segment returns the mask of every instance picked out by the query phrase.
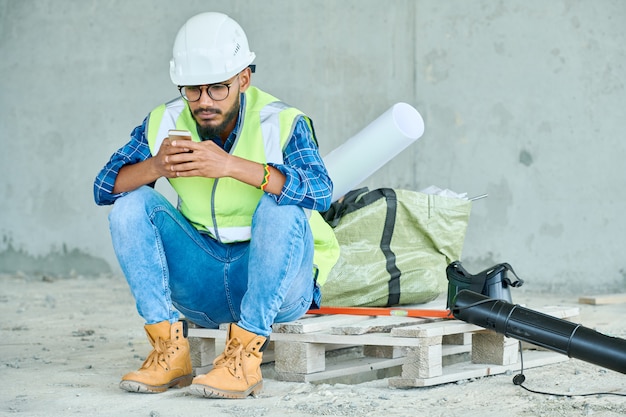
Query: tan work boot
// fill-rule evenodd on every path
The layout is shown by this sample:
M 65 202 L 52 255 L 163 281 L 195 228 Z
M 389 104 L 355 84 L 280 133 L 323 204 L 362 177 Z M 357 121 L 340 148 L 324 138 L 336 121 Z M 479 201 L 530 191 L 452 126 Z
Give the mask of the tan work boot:
M 190 393 L 209 398 L 245 398 L 250 395 L 256 395 L 261 391 L 263 383 L 260 366 L 262 361 L 262 351 L 267 338 L 247 331 L 234 324 L 229 324 L 228 339 L 224 352 L 213 361 L 214 368 L 209 373 L 195 377 L 189 389 Z
M 119 387 L 129 392 L 152 393 L 163 392 L 172 387 L 184 387 L 191 384 L 193 376 L 188 341 L 184 334 L 183 325 L 180 321 L 170 325 L 169 320 L 158 323 L 144 326 L 153 349 L 139 370 L 124 375 Z

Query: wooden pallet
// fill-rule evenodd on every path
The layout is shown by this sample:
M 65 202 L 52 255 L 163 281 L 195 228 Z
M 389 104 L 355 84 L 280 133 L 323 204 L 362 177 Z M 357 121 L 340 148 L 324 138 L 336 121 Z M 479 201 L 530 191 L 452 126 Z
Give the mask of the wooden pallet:
M 307 315 L 297 321 L 274 324 L 270 346 L 263 354 L 263 363 L 274 362 L 274 369 L 277 379 L 286 381 L 303 382 L 319 381 L 339 376 L 349 375 L 369 370 L 384 369 L 402 364 L 401 354 L 397 353 L 391 358 L 381 357 L 384 353 L 374 351 L 370 346 L 377 346 L 381 349 L 393 350 L 393 343 L 402 341 L 401 338 L 391 340 L 391 328 L 428 322 L 427 319 L 395 317 L 379 317 L 348 315 L 327 315 L 323 316 Z M 204 373 L 211 369 L 213 359 L 224 350 L 227 325 L 223 325 L 218 329 L 190 328 L 189 335 L 192 351 L 192 357 L 196 374 Z M 326 360 L 327 353 L 350 349 L 356 346 L 362 346 L 364 351 L 363 358 L 352 358 L 335 365 Z M 417 340 L 408 340 L 409 344 L 416 344 Z
M 518 341 L 458 320 L 426 319 L 403 317 L 382 317 L 339 315 L 314 316 L 308 315 L 296 321 L 273 325 L 270 348 L 264 354 L 264 362 L 274 362 L 272 377 L 279 380 L 298 382 L 324 382 L 355 375 L 378 374 L 374 371 L 395 369 L 400 376 L 389 378 L 389 386 L 407 388 L 452 382 L 469 378 L 502 373 L 518 367 Z M 219 329 L 189 328 L 189 336 L 192 341 L 192 353 L 196 373 L 203 373 L 208 371 L 215 356 L 223 351 L 226 335 L 226 325 Z M 528 350 L 524 356 L 524 367 L 529 368 L 567 360 L 566 356 L 553 352 Z M 538 311 L 560 318 L 571 319 L 579 314 L 578 307 L 546 307 Z M 346 351 L 345 355 L 337 353 Z

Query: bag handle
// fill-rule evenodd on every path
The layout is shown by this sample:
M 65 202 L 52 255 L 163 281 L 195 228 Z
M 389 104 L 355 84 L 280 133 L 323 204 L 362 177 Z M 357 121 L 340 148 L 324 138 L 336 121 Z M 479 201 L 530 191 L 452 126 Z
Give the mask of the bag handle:
M 342 217 L 359 209 L 369 205 L 375 202 L 381 198 L 385 197 L 391 194 L 395 195 L 395 192 L 389 188 L 381 188 L 370 191 L 366 186 L 362 188 L 353 190 L 349 192 L 339 201 L 332 203 L 330 208 L 325 212 L 320 213 L 326 222 L 333 228 L 337 226 Z

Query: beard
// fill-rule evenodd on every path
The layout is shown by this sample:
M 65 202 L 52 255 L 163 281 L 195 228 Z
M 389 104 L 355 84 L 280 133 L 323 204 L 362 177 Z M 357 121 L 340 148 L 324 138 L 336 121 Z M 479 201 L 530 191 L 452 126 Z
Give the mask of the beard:
M 240 104 L 239 94 L 237 94 L 236 100 L 230 108 L 223 112 L 223 111 L 217 108 L 199 108 L 193 111 L 193 115 L 197 125 L 198 133 L 203 140 L 218 138 L 221 138 L 225 131 L 227 129 L 231 126 L 238 116 Z M 201 125 L 196 117 L 200 113 L 207 111 L 223 115 L 223 120 L 220 124 L 215 126 L 211 125 Z M 226 132 L 227 134 L 231 132 Z

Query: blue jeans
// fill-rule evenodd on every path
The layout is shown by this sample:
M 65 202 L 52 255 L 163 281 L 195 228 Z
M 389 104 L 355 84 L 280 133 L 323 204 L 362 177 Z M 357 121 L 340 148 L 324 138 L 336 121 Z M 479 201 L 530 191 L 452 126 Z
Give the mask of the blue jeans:
M 135 299 L 138 312 L 149 325 L 166 320 L 173 322 L 179 319 L 179 311 L 189 320 L 203 327 L 216 328 L 222 323 L 236 322 L 241 327 L 256 334 L 266 336 L 270 334 L 272 323 L 290 321 L 300 318 L 310 307 L 313 300 L 319 301 L 319 288 L 315 285 L 313 275 L 313 239 L 308 220 L 302 208 L 293 205 L 279 206 L 271 197 L 264 195 L 257 206 L 252 223 L 252 239 L 248 242 L 224 244 L 197 230 L 186 219 L 166 198 L 152 188 L 144 186 L 117 199 L 109 216 L 110 228 L 114 250 Z

